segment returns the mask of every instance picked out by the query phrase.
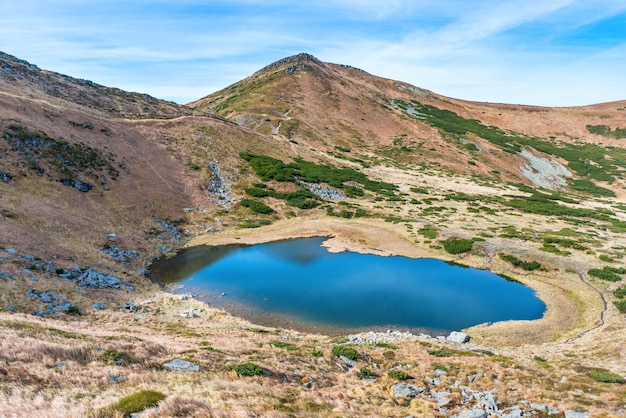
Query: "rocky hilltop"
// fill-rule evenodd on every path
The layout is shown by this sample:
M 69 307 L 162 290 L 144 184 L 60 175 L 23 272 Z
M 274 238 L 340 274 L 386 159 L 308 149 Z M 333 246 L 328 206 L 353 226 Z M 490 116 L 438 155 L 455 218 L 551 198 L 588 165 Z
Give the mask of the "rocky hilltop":
M 2 410 L 6 416 L 123 416 L 142 411 L 142 416 L 306 416 L 559 417 L 622 416 L 626 407 L 624 341 L 626 302 L 624 257 L 626 140 L 626 101 L 569 108 L 553 108 L 470 102 L 443 96 L 399 81 L 380 78 L 350 66 L 323 62 L 307 53 L 274 62 L 241 81 L 185 106 L 51 72 L 0 52 L 0 303 Z M 493 271 L 532 287 L 548 307 L 543 319 L 479 325 L 446 337 L 389 330 L 335 338 L 255 325 L 195 300 L 192 294 L 166 292 L 146 278 L 155 259 L 191 245 L 262 242 L 308 236 L 327 236 L 330 250 L 438 258 Z

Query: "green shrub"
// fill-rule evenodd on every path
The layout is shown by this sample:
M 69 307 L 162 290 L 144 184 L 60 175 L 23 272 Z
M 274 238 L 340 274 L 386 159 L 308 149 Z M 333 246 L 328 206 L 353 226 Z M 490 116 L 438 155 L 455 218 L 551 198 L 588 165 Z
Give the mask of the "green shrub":
M 366 379 L 375 378 L 379 376 L 370 370 L 370 369 L 364 367 L 362 368 L 361 368 L 357 374 L 359 378 L 364 379 Z
M 236 365 L 234 369 L 238 376 L 242 377 L 245 376 L 255 376 L 264 374 L 263 369 L 257 365 L 251 362 L 247 362 Z
M 615 301 L 614 303 L 618 310 L 622 313 L 626 313 L 626 300 L 622 300 L 620 301 Z
M 537 269 L 541 267 L 541 264 L 536 261 L 532 261 L 530 262 L 521 260 L 516 257 L 512 255 L 504 254 L 499 254 L 499 256 L 502 260 L 507 261 L 514 265 L 514 266 L 519 267 L 527 271 L 532 271 Z
M 589 375 L 591 378 L 599 382 L 610 383 L 624 383 L 623 379 L 620 375 L 601 369 L 597 369 L 590 372 Z
M 619 281 L 622 279 L 620 275 L 626 273 L 626 269 L 614 268 L 606 266 L 602 269 L 598 269 L 596 268 L 588 270 L 587 275 L 598 278 L 603 280 L 615 282 Z
M 342 345 L 340 346 L 334 346 L 332 349 L 332 354 L 338 357 L 343 356 L 351 360 L 356 361 L 361 359 L 361 355 L 359 354 L 357 350 L 352 347 Z
M 431 226 L 425 226 L 421 228 L 416 232 L 418 233 L 426 238 L 430 239 L 434 239 L 436 238 L 438 234 L 438 230 L 435 228 Z
M 242 206 L 250 208 L 253 212 L 263 214 L 270 214 L 274 212 L 272 208 L 259 201 L 254 200 L 250 199 L 242 199 L 240 203 Z
M 139 412 L 157 405 L 161 400 L 165 399 L 165 395 L 160 392 L 148 390 L 143 390 L 120 399 L 117 403 L 110 405 L 107 409 L 112 412 L 117 412 L 123 414 L 123 416 L 127 416 L 133 413 Z
M 80 308 L 74 305 L 72 305 L 68 307 L 67 313 L 71 315 L 81 315 L 81 311 Z
M 452 237 L 442 242 L 444 248 L 448 253 L 453 254 L 459 254 L 467 252 L 471 250 L 474 241 L 469 239 L 457 238 Z
M 123 354 L 123 353 L 113 349 L 106 349 L 108 350 L 104 350 L 102 354 L 100 355 L 100 359 L 104 362 L 108 364 L 112 364 L 118 361 L 122 358 Z
M 376 347 L 380 347 L 394 350 L 398 349 L 398 346 L 394 344 L 382 342 L 378 342 L 374 344 Z
M 427 350 L 428 354 L 429 354 L 436 357 L 449 357 L 453 354 L 452 353 L 442 348 L 442 349 L 431 350 Z
M 614 296 L 621 299 L 625 297 L 626 297 L 626 286 L 625 286 L 617 289 L 613 292 Z
M 269 344 L 274 347 L 276 348 L 280 348 L 292 351 L 297 350 L 297 346 L 291 343 L 290 343 L 283 341 L 273 341 Z
M 394 379 L 401 380 L 406 380 L 413 379 L 413 377 L 403 371 L 398 369 L 394 369 L 389 371 L 388 374 L 389 377 Z
M 614 260 L 609 256 L 605 254 L 601 254 L 599 257 L 600 260 L 606 262 L 614 262 Z

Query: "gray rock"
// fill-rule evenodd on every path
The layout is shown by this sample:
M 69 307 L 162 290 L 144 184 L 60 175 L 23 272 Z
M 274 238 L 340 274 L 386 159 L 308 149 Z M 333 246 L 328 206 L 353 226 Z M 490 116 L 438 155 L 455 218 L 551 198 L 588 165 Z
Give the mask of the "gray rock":
M 4 251 L 9 254 L 16 255 L 18 251 L 13 248 L 9 248 Z
M 129 313 L 133 313 L 138 311 L 138 305 L 131 301 L 127 301 L 123 307 L 121 308 L 120 309 L 121 312 Z
M 529 404 L 530 408 L 543 412 L 547 412 L 549 407 L 547 404 L 537 403 L 531 403 Z
M 566 410 L 565 413 L 565 418 L 588 418 L 592 415 L 588 412 L 583 412 L 571 410 Z
M 505 412 L 500 414 L 500 418 L 520 418 L 525 416 L 524 412 L 520 407 L 516 406 L 515 406 Z
M 496 400 L 496 396 L 491 392 L 487 392 L 482 395 L 482 396 L 478 404 L 478 406 L 484 409 L 485 411 L 494 412 L 498 411 L 498 406 Z
M 108 236 L 108 240 L 112 242 L 115 242 L 116 240 L 116 234 L 114 233 L 110 233 Z
M 351 368 L 357 365 L 356 361 L 354 361 L 342 355 L 343 356 L 339 356 L 339 357 L 345 364 L 348 368 Z
M 487 418 L 488 414 L 484 411 L 476 409 L 468 410 L 470 409 L 465 409 L 460 412 L 460 413 L 452 415 L 452 418 Z
M 199 371 L 200 367 L 193 363 L 180 359 L 175 359 L 163 365 L 163 366 L 168 369 L 172 371 Z
M 0 172 L 0 181 L 1 181 L 5 183 L 9 183 L 14 177 L 11 173 L 7 172 Z
M 122 284 L 122 280 L 112 275 L 107 275 L 101 272 L 98 272 L 90 269 L 86 269 L 79 277 L 73 280 L 81 287 L 91 288 L 98 289 L 119 289 Z
M 425 389 L 414 385 L 402 383 L 398 383 L 391 386 L 392 391 L 394 397 L 414 397 L 424 392 Z
M 110 382 L 115 383 L 121 383 L 124 379 L 123 375 L 119 374 L 115 375 L 109 375 L 108 378 Z
M 16 310 L 16 308 L 12 306 L 8 305 L 4 307 L 6 308 L 5 309 L 10 312 L 15 312 Z
M 91 306 L 95 309 L 101 310 L 105 309 L 105 304 L 102 302 L 98 302 L 96 303 L 95 303 Z
M 456 331 L 452 331 L 448 337 L 446 339 L 447 341 L 457 343 L 465 343 L 469 341 L 470 339 L 469 335 L 465 333 Z
M 468 381 L 471 383 L 475 382 L 481 375 L 479 374 L 472 374 L 467 376 Z

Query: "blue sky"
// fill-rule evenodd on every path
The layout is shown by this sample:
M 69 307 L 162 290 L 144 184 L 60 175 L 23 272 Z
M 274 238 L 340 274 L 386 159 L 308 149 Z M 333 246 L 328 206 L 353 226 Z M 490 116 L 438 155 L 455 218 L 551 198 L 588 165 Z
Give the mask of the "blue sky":
M 231 1 L 193 0 L 100 0 L 0 0 L 0 50 L 29 61 L 43 68 L 107 85 L 150 94 L 157 97 L 187 103 L 242 79 L 275 60 L 301 52 L 309 52 L 323 61 L 348 64 L 380 76 L 404 81 L 448 96 L 471 100 L 556 106 L 579 105 L 626 99 L 626 1 L 620 0 L 334 0 L 319 0 L 313 3 L 282 0 L 237 0 Z

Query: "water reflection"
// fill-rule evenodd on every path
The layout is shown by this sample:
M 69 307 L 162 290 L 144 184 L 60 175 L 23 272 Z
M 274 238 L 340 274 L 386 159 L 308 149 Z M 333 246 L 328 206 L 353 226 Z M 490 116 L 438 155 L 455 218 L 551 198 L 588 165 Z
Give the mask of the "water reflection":
M 209 303 L 260 324 L 329 333 L 330 328 L 340 330 L 397 328 L 443 332 L 464 328 L 481 323 L 512 319 L 536 319 L 542 316 L 545 306 L 528 287 L 506 280 L 488 271 L 462 267 L 431 259 L 411 259 L 404 257 L 384 257 L 346 252 L 337 254 L 329 253 L 321 244 L 325 238 L 311 238 L 248 246 L 233 245 L 216 247 L 200 247 L 186 250 L 174 258 L 154 266 L 152 278 L 162 284 L 178 283 L 183 286 L 182 292 L 194 292 Z

